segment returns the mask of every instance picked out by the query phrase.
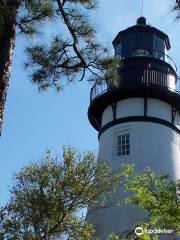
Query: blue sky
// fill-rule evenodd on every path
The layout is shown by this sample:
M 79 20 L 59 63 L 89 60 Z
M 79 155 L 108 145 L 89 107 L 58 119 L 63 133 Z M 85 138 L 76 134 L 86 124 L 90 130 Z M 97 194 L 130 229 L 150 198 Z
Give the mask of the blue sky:
M 61 152 L 63 145 L 72 145 L 76 147 L 81 151 L 88 150 L 98 150 L 97 132 L 90 126 L 87 116 L 87 111 L 89 103 L 89 99 L 90 85 L 86 83 L 75 83 L 67 86 L 64 91 L 59 94 L 51 90 L 44 93 L 39 93 L 35 85 L 30 82 L 25 71 L 23 70 L 24 48 L 25 42 L 18 35 L 13 61 L 10 83 L 6 105 L 3 132 L 0 142 L 0 203 L 2 204 L 6 202 L 9 196 L 8 191 L 9 186 L 13 183 L 13 174 L 21 167 L 31 162 L 41 159 L 46 148 L 51 149 L 55 155 Z M 99 8 L 92 14 L 91 19 L 97 31 L 99 40 L 110 46 L 113 39 L 119 31 L 136 23 L 136 19 L 140 16 L 140 12 L 141 0 L 100 0 Z M 145 0 L 144 9 L 144 14 L 152 25 L 158 28 L 168 34 L 170 38 L 172 48 L 169 53 L 175 60 L 180 70 L 180 23 L 174 22 L 174 15 L 171 11 L 171 6 L 172 0 L 153 0 L 149 1 Z

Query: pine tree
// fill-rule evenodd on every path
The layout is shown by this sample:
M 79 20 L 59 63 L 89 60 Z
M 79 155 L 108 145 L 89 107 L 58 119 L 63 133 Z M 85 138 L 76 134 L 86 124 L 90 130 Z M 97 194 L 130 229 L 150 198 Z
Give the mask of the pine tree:
M 102 59 L 107 56 L 107 48 L 100 45 L 96 40 L 96 36 L 94 28 L 90 23 L 88 16 L 97 5 L 96 0 L 4 0 L 0 2 L 0 9 L 1 13 L 0 20 L 0 103 L 0 133 L 2 128 L 3 116 L 5 102 L 10 75 L 10 69 L 15 42 L 16 31 L 27 37 L 33 38 L 34 45 L 26 48 L 27 58 L 25 65 L 31 72 L 30 77 L 33 83 L 37 84 L 39 90 L 45 90 L 50 87 L 59 90 L 63 89 L 64 84 L 76 80 L 82 81 L 84 79 L 91 81 L 97 81 L 101 82 L 104 76 L 104 70 L 110 66 L 107 64 L 105 65 Z M 36 40 L 46 27 L 50 23 L 59 28 L 56 35 L 49 36 L 48 40 L 43 41 L 39 44 Z
M 36 26 L 39 22 L 43 21 L 52 17 L 52 12 L 50 6 L 47 1 L 42 1 L 42 4 L 40 1 L 22 0 L 2 0 L 0 3 L 0 10 L 1 14 L 0 19 L 0 74 L 0 135 L 1 133 L 3 120 L 4 108 L 9 82 L 10 74 L 10 70 L 15 42 L 16 32 L 19 31 L 27 36 L 33 34 L 33 28 L 30 26 L 32 25 Z
M 1 1 L 0 4 L 0 10 L 1 14 L 0 19 L 0 134 L 1 132 L 3 118 L 4 106 L 6 99 L 7 90 L 9 82 L 10 74 L 10 68 L 12 60 L 12 56 L 15 43 L 16 21 L 17 13 L 19 6 L 19 1 L 17 0 L 9 0 L 5 1 Z
M 180 18 L 180 0 L 176 0 L 176 2 L 173 7 L 172 9 L 176 14 L 176 20 L 179 20 Z

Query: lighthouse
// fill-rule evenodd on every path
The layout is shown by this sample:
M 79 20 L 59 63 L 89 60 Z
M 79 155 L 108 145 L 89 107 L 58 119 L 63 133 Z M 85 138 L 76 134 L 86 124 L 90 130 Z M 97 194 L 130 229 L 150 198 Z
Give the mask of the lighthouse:
M 99 146 L 98 161 L 107 161 L 113 171 L 117 171 L 121 169 L 122 164 L 135 164 L 135 171 L 141 172 L 148 166 L 152 168 L 156 175 L 164 174 L 168 174 L 175 180 L 180 179 L 180 85 L 176 65 L 172 58 L 168 55 L 168 51 L 171 47 L 168 35 L 156 28 L 150 25 L 144 17 L 140 17 L 135 25 L 119 32 L 113 41 L 115 56 L 121 61 L 122 65 L 119 71 L 119 81 L 115 86 L 109 82 L 104 81 L 101 85 L 96 84 L 92 87 L 90 95 L 90 103 L 88 111 L 88 117 L 91 124 L 98 132 Z M 126 205 L 119 207 L 114 204 L 106 208 L 94 211 L 90 217 L 91 221 L 94 225 L 98 235 L 102 240 L 106 240 L 108 235 L 112 232 L 118 234 L 132 230 L 135 225 L 142 217 L 141 212 L 136 208 Z

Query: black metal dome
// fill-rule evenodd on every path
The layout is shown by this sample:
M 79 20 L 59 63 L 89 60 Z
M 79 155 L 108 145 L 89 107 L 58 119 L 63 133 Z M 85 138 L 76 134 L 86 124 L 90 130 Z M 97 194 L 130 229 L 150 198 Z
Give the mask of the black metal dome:
M 146 41 L 151 41 L 151 48 L 160 48 L 157 46 L 153 46 L 153 42 L 154 43 L 157 41 L 153 38 L 158 38 L 164 48 L 165 45 L 166 50 L 169 50 L 171 48 L 169 39 L 168 35 L 156 28 L 152 26 L 147 23 L 147 19 L 145 17 L 141 17 L 137 19 L 137 24 L 127 28 L 127 29 L 120 31 L 112 42 L 115 49 L 116 51 L 116 47 L 121 43 L 123 44 L 127 43 L 128 46 L 126 47 L 131 48 L 130 44 L 133 45 L 133 42 L 137 44 L 138 41 L 139 43 L 140 44 L 142 48 L 142 44 Z M 127 41 L 128 38 L 131 42 Z M 161 49 L 162 52 L 162 50 L 164 51 L 165 50 Z
M 147 25 L 148 23 L 147 24 L 147 19 L 146 18 L 141 16 L 141 17 L 137 19 L 137 24 L 140 25 Z

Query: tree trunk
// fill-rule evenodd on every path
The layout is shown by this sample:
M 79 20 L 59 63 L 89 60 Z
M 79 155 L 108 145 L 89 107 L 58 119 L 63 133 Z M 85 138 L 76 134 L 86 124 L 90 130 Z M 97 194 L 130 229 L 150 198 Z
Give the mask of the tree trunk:
M 4 115 L 4 109 L 9 82 L 10 74 L 10 69 L 12 62 L 12 57 L 15 44 L 16 22 L 16 18 L 18 10 L 19 4 L 19 0 L 6 0 L 4 1 L 0 0 L 1 17 L 0 20 L 0 136 L 2 132 L 3 119 Z

